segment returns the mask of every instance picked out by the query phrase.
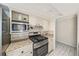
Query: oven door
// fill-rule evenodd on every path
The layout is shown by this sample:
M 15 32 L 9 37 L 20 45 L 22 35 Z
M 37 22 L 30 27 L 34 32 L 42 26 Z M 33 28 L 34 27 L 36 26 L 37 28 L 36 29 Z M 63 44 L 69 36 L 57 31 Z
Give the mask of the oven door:
M 12 30 L 11 31 L 15 33 L 18 32 L 18 33 L 23 32 L 29 31 L 28 30 L 28 25 L 29 24 L 25 23 L 13 22 L 12 23 Z
M 44 45 L 33 50 L 33 55 L 36 56 L 43 56 L 47 55 L 48 51 L 48 43 Z

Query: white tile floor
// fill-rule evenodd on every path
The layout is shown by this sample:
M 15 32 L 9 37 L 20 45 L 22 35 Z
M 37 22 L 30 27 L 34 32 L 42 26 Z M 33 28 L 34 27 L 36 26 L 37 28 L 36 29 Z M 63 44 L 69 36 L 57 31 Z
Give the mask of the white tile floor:
M 74 48 L 72 47 L 59 42 L 56 42 L 56 47 L 55 52 L 52 52 L 48 55 L 51 56 L 76 56 L 76 48 Z

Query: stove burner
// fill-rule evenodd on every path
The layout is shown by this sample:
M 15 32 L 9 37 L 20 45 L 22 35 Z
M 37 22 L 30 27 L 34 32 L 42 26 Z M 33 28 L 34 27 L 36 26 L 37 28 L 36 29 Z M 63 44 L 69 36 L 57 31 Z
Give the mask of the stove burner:
M 30 39 L 35 43 L 42 41 L 46 39 L 47 39 L 49 38 L 39 35 L 32 35 L 34 36 L 29 36 Z

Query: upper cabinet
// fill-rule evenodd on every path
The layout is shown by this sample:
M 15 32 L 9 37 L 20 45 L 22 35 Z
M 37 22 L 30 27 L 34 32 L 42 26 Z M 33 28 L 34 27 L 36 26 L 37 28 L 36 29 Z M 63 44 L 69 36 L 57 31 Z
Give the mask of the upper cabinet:
M 25 21 L 29 22 L 29 16 L 27 15 L 22 14 L 21 17 L 22 20 Z
M 20 17 L 20 14 L 14 11 L 12 11 L 12 20 L 20 20 L 19 15 Z
M 12 11 L 12 21 L 20 21 L 29 22 L 29 15 L 18 12 L 14 11 Z

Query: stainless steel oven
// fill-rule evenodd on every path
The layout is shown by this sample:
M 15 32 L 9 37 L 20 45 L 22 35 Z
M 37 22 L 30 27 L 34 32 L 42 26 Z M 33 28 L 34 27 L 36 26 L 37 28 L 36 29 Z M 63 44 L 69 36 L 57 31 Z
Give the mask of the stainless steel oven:
M 48 51 L 48 38 L 43 36 L 37 32 L 33 32 L 29 33 L 30 35 L 29 34 L 29 38 L 33 43 L 33 56 L 43 56 L 47 55 Z
M 19 32 L 24 32 L 28 31 L 29 27 L 28 23 L 16 22 L 12 22 L 12 26 L 10 27 L 12 27 L 11 32 L 15 32 L 16 34 L 16 32 L 21 33 Z
M 34 56 L 43 56 L 47 55 L 48 51 L 48 44 L 47 40 L 45 40 L 36 44 L 34 44 L 33 53 Z

